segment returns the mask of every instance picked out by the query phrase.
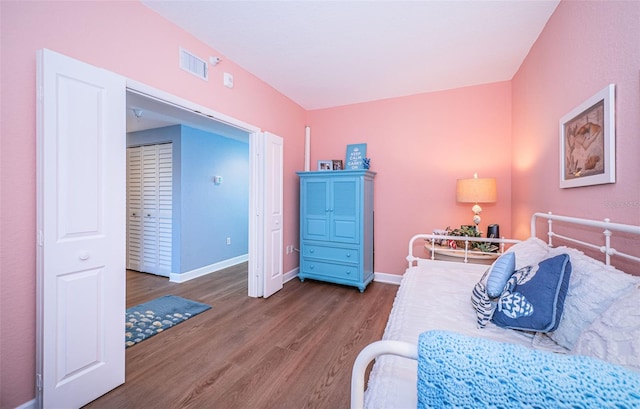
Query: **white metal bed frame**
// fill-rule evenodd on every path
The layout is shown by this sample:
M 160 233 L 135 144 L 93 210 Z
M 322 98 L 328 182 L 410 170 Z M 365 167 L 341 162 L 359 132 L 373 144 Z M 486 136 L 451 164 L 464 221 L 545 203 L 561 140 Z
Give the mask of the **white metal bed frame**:
M 605 255 L 605 265 L 611 266 L 611 256 L 626 258 L 640 263 L 640 257 L 625 253 L 611 247 L 611 237 L 614 231 L 634 234 L 640 236 L 640 226 L 615 223 L 611 222 L 608 218 L 603 221 L 556 215 L 550 213 L 533 213 L 531 220 L 531 230 L 530 237 L 537 237 L 536 222 L 540 219 L 546 219 L 548 224 L 548 230 L 546 234 L 548 239 L 548 246 L 553 247 L 553 237 L 588 248 L 598 250 Z M 376 357 L 383 355 L 394 355 L 415 360 L 419 359 L 417 345 L 400 341 L 381 340 L 371 343 L 360 352 L 355 361 L 352 372 L 351 389 L 351 409 L 364 408 L 365 375 L 367 367 Z M 448 236 L 429 234 L 417 234 L 410 239 L 407 259 L 409 268 L 417 264 L 418 260 L 425 260 L 413 255 L 415 241 L 420 239 L 431 240 L 431 260 L 435 257 L 434 252 L 435 240 L 450 239 L 465 242 L 464 257 L 464 262 L 468 262 L 469 242 L 475 241 L 500 243 L 500 252 L 503 252 L 505 243 L 516 243 L 520 241 L 509 239 L 493 239 L 469 237 Z M 597 245 L 556 233 L 552 230 L 554 221 L 577 225 L 604 229 L 602 233 L 605 239 L 605 245 Z

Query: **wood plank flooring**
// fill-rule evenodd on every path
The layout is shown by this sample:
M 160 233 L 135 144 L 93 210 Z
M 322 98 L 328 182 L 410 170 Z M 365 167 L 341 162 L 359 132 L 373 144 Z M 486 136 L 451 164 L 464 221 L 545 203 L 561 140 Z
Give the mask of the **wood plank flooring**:
M 212 309 L 128 349 L 126 353 L 126 383 L 89 404 L 84 408 L 297 408 L 348 408 L 350 400 L 350 383 L 352 364 L 359 351 L 368 343 L 381 339 L 398 286 L 372 282 L 362 294 L 355 288 L 307 280 L 301 283 L 297 278 L 285 284 L 283 289 L 266 300 L 247 297 L 247 263 L 180 284 L 172 283 L 165 278 L 142 273 L 127 272 L 127 308 L 166 294 L 173 294 L 211 305 Z

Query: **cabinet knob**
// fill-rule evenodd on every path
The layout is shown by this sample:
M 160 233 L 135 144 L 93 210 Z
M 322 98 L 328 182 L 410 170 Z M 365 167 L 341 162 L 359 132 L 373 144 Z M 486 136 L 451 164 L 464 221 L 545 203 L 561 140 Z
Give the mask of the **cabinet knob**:
M 346 273 L 348 275 L 350 275 L 351 271 L 349 270 L 347 270 Z
M 347 253 L 346 256 L 347 257 L 349 257 L 347 258 L 351 257 L 351 253 Z
M 315 268 L 315 265 L 312 264 L 308 267 L 312 270 Z
M 310 253 L 314 253 L 315 251 L 313 248 L 309 250 Z

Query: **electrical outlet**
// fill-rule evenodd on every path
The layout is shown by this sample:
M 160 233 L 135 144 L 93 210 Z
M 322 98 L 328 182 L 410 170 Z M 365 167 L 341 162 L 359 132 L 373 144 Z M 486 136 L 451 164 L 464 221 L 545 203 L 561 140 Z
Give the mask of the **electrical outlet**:
M 231 239 L 232 238 L 228 237 L 226 239 L 226 244 L 229 245 L 231 244 Z

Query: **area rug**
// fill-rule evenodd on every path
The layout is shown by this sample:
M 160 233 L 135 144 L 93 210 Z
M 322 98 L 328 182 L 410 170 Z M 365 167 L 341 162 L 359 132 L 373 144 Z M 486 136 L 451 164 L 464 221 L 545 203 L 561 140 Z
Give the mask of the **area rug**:
M 198 314 L 211 308 L 209 305 L 197 302 L 173 295 L 167 295 L 130 308 L 126 310 L 126 323 L 125 338 L 126 348 L 130 347 L 161 332 L 178 324 Z

